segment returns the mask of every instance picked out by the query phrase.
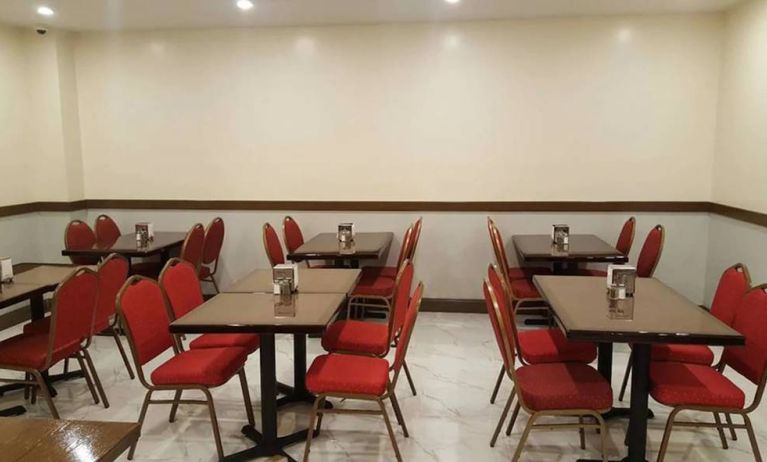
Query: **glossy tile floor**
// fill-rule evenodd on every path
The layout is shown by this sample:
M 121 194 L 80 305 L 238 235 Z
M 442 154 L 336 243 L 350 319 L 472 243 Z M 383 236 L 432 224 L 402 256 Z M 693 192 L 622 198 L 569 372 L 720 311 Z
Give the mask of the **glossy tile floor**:
M 488 442 L 510 389 L 508 381 L 504 384 L 499 402 L 489 405 L 489 398 L 500 364 L 489 321 L 485 315 L 421 313 L 408 357 L 419 395 L 412 396 L 403 377 L 397 388 L 411 437 L 407 439 L 396 429 L 403 458 L 408 461 L 505 461 L 510 459 L 519 440 L 526 418 L 521 416 L 510 438 L 502 434 L 496 447 L 491 449 Z M 109 410 L 93 403 L 83 380 L 56 384 L 59 391 L 56 403 L 63 418 L 102 420 L 137 420 L 144 391 L 137 380 L 129 381 L 112 339 L 98 336 L 92 352 L 111 402 Z M 169 406 L 155 405 L 150 408 L 135 458 L 139 461 L 215 461 L 215 450 L 206 408 L 198 406 L 182 406 L 175 424 L 167 423 Z M 323 433 L 313 444 L 311 456 L 312 461 L 384 461 L 395 460 L 381 417 L 371 416 L 328 415 L 323 425 Z M 754 461 L 745 432 L 727 451 L 721 450 L 716 430 L 675 431 L 668 453 L 667 461 Z M 577 431 L 532 433 L 522 459 L 530 461 L 573 461 L 579 457 L 598 457 L 598 438 L 594 433 L 587 437 L 587 451 L 579 448 Z M 250 443 L 238 432 L 245 420 L 237 379 L 214 392 L 226 454 L 247 448 Z M 308 407 L 297 406 L 282 410 L 279 427 L 281 433 L 288 433 L 308 425 Z M 649 424 L 649 456 L 654 460 L 668 412 L 667 408 L 650 402 L 657 415 Z M 278 378 L 284 382 L 291 382 L 292 350 L 290 336 L 280 336 L 278 342 Z M 626 454 L 622 444 L 627 420 L 609 421 L 609 454 L 613 459 Z M 767 402 L 753 417 L 761 448 L 767 451 Z M 619 346 L 616 350 L 613 382 L 616 392 L 628 357 L 628 349 Z M 254 406 L 258 407 L 258 356 L 253 356 L 247 366 Z M 28 406 L 28 417 L 49 417 L 46 405 Z M 0 398 L 0 407 L 23 403 L 19 392 Z M 290 447 L 289 454 L 300 459 L 303 454 L 303 443 Z M 320 353 L 319 341 L 310 339 L 310 358 Z M 737 383 L 752 393 L 754 387 L 739 379 Z M 2 332 L 3 338 L 19 329 Z M 694 418 L 705 420 L 706 416 L 692 414 Z M 340 405 L 346 407 L 359 404 L 347 402 Z

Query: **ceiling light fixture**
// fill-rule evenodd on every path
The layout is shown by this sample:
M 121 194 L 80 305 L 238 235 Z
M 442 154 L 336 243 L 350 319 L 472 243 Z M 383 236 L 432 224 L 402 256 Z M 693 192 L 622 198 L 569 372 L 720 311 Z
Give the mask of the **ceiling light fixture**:
M 41 15 L 42 16 L 52 16 L 55 14 L 54 13 L 53 9 L 47 6 L 39 6 L 37 9 L 37 14 Z
M 237 0 L 236 2 L 236 6 L 240 9 L 244 11 L 246 11 L 251 9 L 255 6 L 251 0 Z

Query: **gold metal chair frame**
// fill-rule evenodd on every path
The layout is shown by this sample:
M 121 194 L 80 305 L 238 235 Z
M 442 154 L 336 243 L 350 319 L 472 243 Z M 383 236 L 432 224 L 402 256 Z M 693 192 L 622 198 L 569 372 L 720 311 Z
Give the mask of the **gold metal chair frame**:
M 126 321 L 125 328 L 127 337 L 136 370 L 140 383 L 147 389 L 139 416 L 139 427 L 141 428 L 145 419 L 149 404 L 170 404 L 171 408 L 169 416 L 169 423 L 175 422 L 178 405 L 184 404 L 207 405 L 209 413 L 217 452 L 219 460 L 223 460 L 225 456 L 223 450 L 213 398 L 209 389 L 217 387 L 208 387 L 197 384 L 183 384 L 170 386 L 149 384 L 143 373 L 143 367 L 138 359 L 130 325 Z M 237 372 L 242 390 L 244 403 L 248 421 L 251 426 L 255 426 L 255 420 L 248 388 L 246 375 L 243 367 Z M 145 279 L 156 284 L 152 279 L 141 276 L 135 275 L 128 279 L 117 295 L 117 310 L 121 317 L 123 313 L 121 300 L 125 291 L 131 286 Z M 205 395 L 205 400 L 181 399 L 183 390 L 199 390 Z M 152 394 L 159 391 L 175 391 L 174 399 L 167 399 L 151 400 Z M 173 336 L 172 348 L 175 356 L 183 351 L 176 336 Z M 138 438 L 135 443 L 131 446 L 128 455 L 128 460 L 132 460 L 138 443 Z M 166 299 L 162 297 L 166 310 L 169 310 Z
M 601 440 L 601 455 L 603 462 L 607 462 L 606 445 L 607 430 L 602 414 L 610 409 L 578 409 L 556 410 L 534 411 L 526 405 L 521 394 L 517 392 L 515 385 L 511 392 L 491 439 L 490 446 L 493 448 L 515 398 L 517 402 L 507 429 L 507 434 L 510 434 L 519 412 L 520 408 L 528 412 L 530 416 L 511 462 L 518 462 L 525 444 L 532 430 L 554 431 L 573 428 L 579 428 L 581 449 L 585 449 L 585 429 L 598 429 Z M 500 330 L 506 355 L 510 360 L 510 364 L 506 371 L 512 382 L 516 384 L 516 373 L 514 365 L 514 355 L 509 344 L 509 337 L 503 322 L 497 298 L 489 281 L 485 280 L 493 305 L 496 319 Z M 560 417 L 578 417 L 578 423 L 557 423 L 535 424 L 538 419 L 545 416 Z M 587 423 L 583 417 L 593 417 L 597 423 Z
M 398 423 L 402 428 L 405 438 L 409 437 L 409 433 L 395 393 L 395 389 L 399 376 L 399 371 L 395 370 L 393 376 L 388 382 L 384 394 L 380 396 L 360 394 L 342 394 L 326 393 L 318 394 L 313 405 L 310 419 L 308 436 L 306 443 L 303 461 L 308 462 L 311 444 L 315 434 L 320 435 L 323 414 L 347 414 L 382 415 L 398 462 L 402 462 L 402 459 L 384 401 L 389 397 Z M 351 399 L 376 402 L 381 410 L 325 408 L 326 398 Z M 408 348 L 410 339 L 408 337 L 398 348 Z M 422 299 L 418 299 L 416 307 L 417 313 L 420 309 Z M 403 370 L 405 362 L 403 356 Z M 392 364 L 390 370 L 395 369 Z M 407 350 L 403 353 L 406 357 Z M 419 286 L 424 285 L 420 282 Z
M 221 292 L 220 291 L 214 276 L 216 274 L 220 257 L 220 253 L 216 258 L 214 262 L 212 269 L 206 264 L 201 261 L 200 267 L 205 266 L 210 269 L 210 274 L 205 278 L 200 278 L 201 281 L 211 282 L 212 283 L 217 294 Z M 223 219 L 220 217 L 215 217 L 207 226 L 204 232 L 204 236 L 207 237 L 209 231 L 213 224 L 219 221 L 223 223 Z M 203 256 L 205 249 L 205 238 L 203 241 Z
M 688 406 L 684 405 L 673 407 L 666 424 L 657 462 L 663 462 L 668 448 L 669 438 L 674 427 L 697 428 L 717 428 L 723 449 L 729 448 L 724 432 L 724 428 L 729 428 L 732 440 L 737 441 L 736 429 L 746 429 L 756 462 L 763 462 L 749 414 L 757 409 L 764 394 L 767 383 L 767 363 L 751 403 L 743 409 L 707 406 Z M 677 421 L 676 418 L 679 413 L 684 411 L 695 411 L 712 413 L 714 417 L 714 422 Z M 732 415 L 739 415 L 743 418 L 744 424 L 733 424 Z M 767 293 L 767 284 L 763 284 L 748 290 L 761 290 Z M 726 366 L 721 360 L 715 367 L 721 374 Z M 718 414 L 724 414 L 727 423 L 723 424 Z

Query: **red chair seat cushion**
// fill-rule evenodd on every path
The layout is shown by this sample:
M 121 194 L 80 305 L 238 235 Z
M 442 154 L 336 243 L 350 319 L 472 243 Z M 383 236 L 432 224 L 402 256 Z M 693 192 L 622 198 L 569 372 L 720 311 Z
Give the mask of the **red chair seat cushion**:
M 597 356 L 597 348 L 595 344 L 586 342 L 574 342 L 567 340 L 559 329 L 540 329 L 536 330 L 524 331 L 519 332 L 518 337 L 520 345 L 520 352 L 524 360 L 530 364 L 536 364 L 560 362 L 576 362 L 589 363 L 595 360 Z
M 525 404 L 530 407 L 533 411 L 583 409 L 603 411 L 612 408 L 613 397 L 611 386 L 600 374 L 597 370 L 587 365 L 578 363 L 552 363 L 524 366 L 516 370 L 517 387 Z
M 361 270 L 361 279 L 383 277 L 388 278 L 395 279 L 398 271 L 398 267 L 384 267 L 371 266 L 367 267 L 363 267 Z
M 347 352 L 362 353 L 376 355 L 383 355 L 388 351 L 389 333 L 387 324 L 352 320 L 345 320 L 335 322 L 328 327 L 323 335 L 321 343 L 324 349 L 329 352 Z
M 151 375 L 152 382 L 157 385 L 199 385 L 214 387 L 225 383 L 243 367 L 247 357 L 246 349 L 229 347 L 231 348 L 216 348 L 188 350 L 174 356 L 155 369 Z
M 714 353 L 710 348 L 704 345 L 667 344 L 656 344 L 652 346 L 652 361 L 671 361 L 696 364 L 710 366 L 714 361 Z
M 355 394 L 381 396 L 386 390 L 388 379 L 389 364 L 386 360 L 379 358 L 339 354 L 330 354 L 317 357 L 310 367 L 306 375 L 306 385 L 309 391 L 315 394 L 325 393 L 334 394 Z
M 650 394 L 656 401 L 669 406 L 677 406 L 681 405 L 722 407 L 736 409 L 742 409 L 745 402 L 745 394 L 733 383 L 726 377 L 709 366 L 671 362 L 652 362 L 650 370 Z
M 190 349 L 223 348 L 233 347 L 244 348 L 248 354 L 255 352 L 260 346 L 260 336 L 257 334 L 204 334 L 189 343 Z
M 371 296 L 390 297 L 394 290 L 395 282 L 392 278 L 368 274 L 368 275 L 360 278 L 360 280 L 352 293 L 353 296 L 358 296 L 362 297 L 367 296 Z
M 7 339 L 0 342 L 0 365 L 12 366 L 29 369 L 43 370 L 47 357 L 47 353 L 49 346 L 49 337 L 48 333 L 36 334 L 23 334 L 23 333 Z M 80 342 L 75 342 L 53 352 L 51 365 L 76 353 L 80 348 Z
M 509 267 L 509 278 L 510 282 L 515 280 L 524 279 L 531 279 L 535 275 L 547 275 L 552 273 L 549 268 L 539 267 Z
M 540 294 L 535 286 L 531 280 L 527 279 L 519 279 L 510 282 L 510 288 L 514 299 L 539 299 L 541 298 Z

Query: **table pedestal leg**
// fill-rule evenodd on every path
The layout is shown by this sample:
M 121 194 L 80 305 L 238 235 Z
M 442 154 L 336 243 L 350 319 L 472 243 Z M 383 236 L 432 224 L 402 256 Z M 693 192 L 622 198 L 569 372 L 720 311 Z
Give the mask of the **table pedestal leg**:
M 305 379 L 307 367 L 306 364 L 306 350 L 307 334 L 294 334 L 294 385 L 292 386 L 277 382 L 277 388 L 278 392 L 285 395 L 277 400 L 278 407 L 294 403 L 304 403 L 313 404 L 317 396 L 306 390 Z M 333 408 L 330 402 L 326 401 L 325 408 Z

